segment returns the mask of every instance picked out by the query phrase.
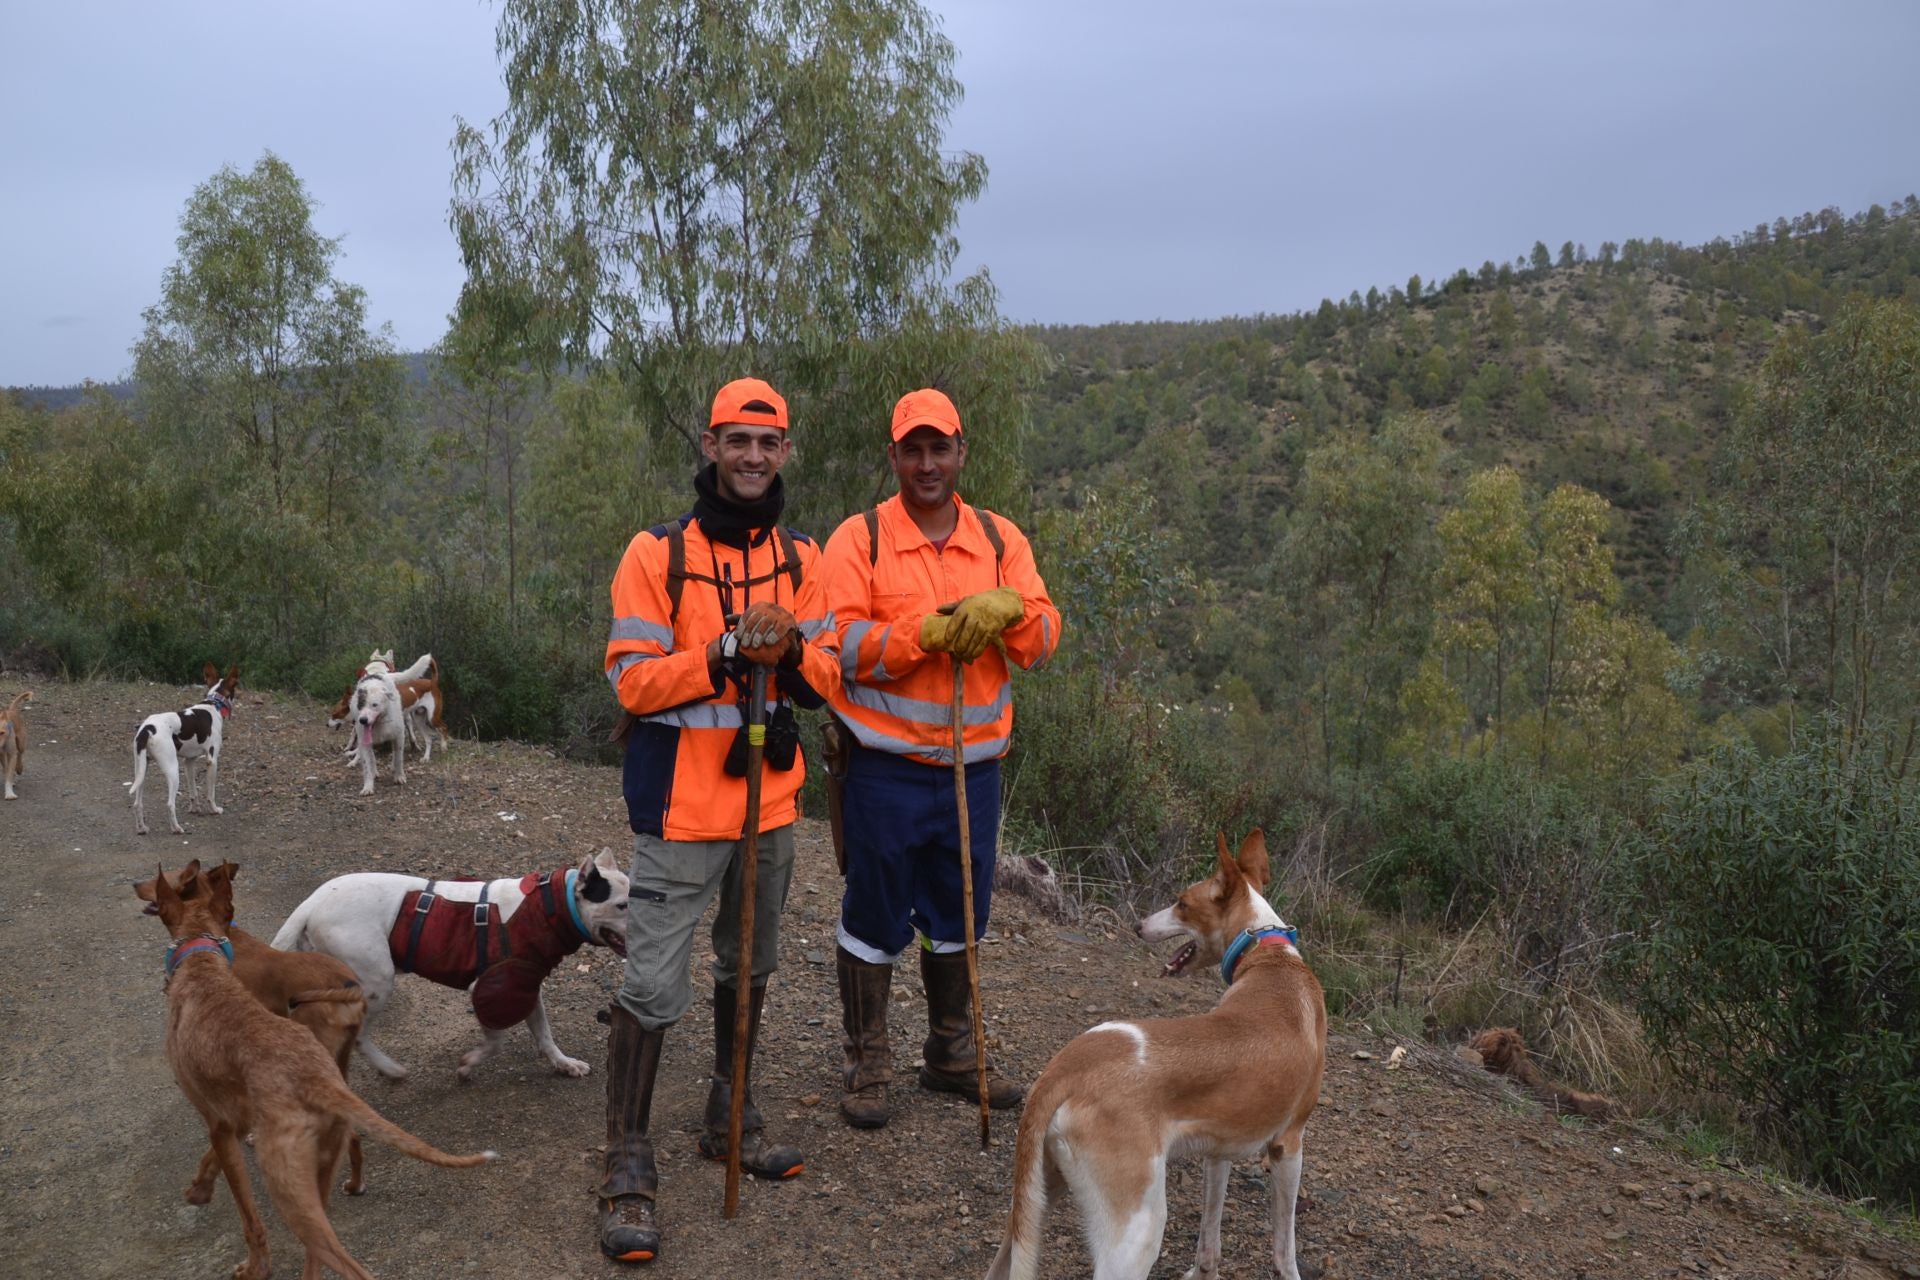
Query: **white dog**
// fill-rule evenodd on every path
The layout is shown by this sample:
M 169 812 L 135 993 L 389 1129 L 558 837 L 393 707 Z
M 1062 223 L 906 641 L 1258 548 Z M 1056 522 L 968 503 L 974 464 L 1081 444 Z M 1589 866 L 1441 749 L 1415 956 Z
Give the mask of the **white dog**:
M 206 774 L 207 803 L 213 815 L 224 813 L 215 796 L 225 720 L 234 706 L 239 667 L 231 666 L 224 678 L 210 661 L 202 671 L 209 688 L 202 701 L 179 712 L 159 712 L 144 719 L 134 738 L 134 778 L 126 786 L 130 792 L 138 834 L 149 833 L 144 816 L 143 789 L 147 760 L 152 759 L 165 777 L 170 828 L 174 834 L 186 834 L 178 819 L 176 804 L 182 762 L 186 762 L 190 812 L 198 812 L 198 786 L 194 769 L 197 761 Z
M 588 1075 L 589 1063 L 565 1055 L 553 1041 L 539 985 L 560 959 L 585 943 L 606 946 L 624 956 L 629 879 L 605 848 L 576 867 L 517 878 L 442 883 L 400 874 L 357 872 L 321 884 L 291 915 L 272 941 L 275 948 L 314 950 L 332 955 L 353 968 L 366 995 L 368 1012 L 357 1043 L 374 1068 L 391 1079 L 404 1079 L 408 1069 L 391 1058 L 370 1039 L 373 1022 L 390 1001 L 396 971 L 410 971 L 471 992 L 474 1009 L 485 1031 L 485 1043 L 464 1055 L 456 1075 L 464 1081 L 503 1045 L 508 1027 L 525 1020 L 538 1047 L 557 1072 L 574 1077 Z
M 351 717 L 356 735 L 353 750 L 362 770 L 362 795 L 371 795 L 375 790 L 376 746 L 384 744 L 391 747 L 391 777 L 395 783 L 404 783 L 407 736 L 406 712 L 396 681 L 423 677 L 433 664 L 432 654 L 424 655 L 410 667 L 396 675 L 390 666 L 391 650 L 384 659 L 377 651 L 352 692 Z

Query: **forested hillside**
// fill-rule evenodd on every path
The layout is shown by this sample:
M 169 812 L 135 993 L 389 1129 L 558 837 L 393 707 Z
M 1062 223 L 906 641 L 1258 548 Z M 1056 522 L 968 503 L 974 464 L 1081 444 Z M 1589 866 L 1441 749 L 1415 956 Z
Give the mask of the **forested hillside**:
M 1005 326 L 981 277 L 923 309 L 859 318 L 849 337 L 715 346 L 697 335 L 651 355 L 569 346 L 526 294 L 469 292 L 435 352 L 405 357 L 367 326 L 365 293 L 332 275 L 338 248 L 299 217 L 272 228 L 295 282 L 220 280 L 219 228 L 250 225 L 251 210 L 312 208 L 293 172 L 270 154 L 250 173 L 222 170 L 184 211 L 182 251 L 135 351 L 133 393 L 7 395 L 0 406 L 0 663 L 48 672 L 180 677 L 208 659 L 241 662 L 251 682 L 334 696 L 371 647 L 437 654 L 461 734 L 520 737 L 595 756 L 613 710 L 601 672 L 611 570 L 632 532 L 686 509 L 694 392 L 754 352 L 794 402 L 793 521 L 820 534 L 886 490 L 881 434 L 892 394 L 931 379 L 954 391 L 973 439 L 963 492 L 1026 523 L 1068 629 L 1053 669 L 1020 681 L 1003 844 L 1048 856 L 1087 897 L 1153 897 L 1184 881 L 1216 831 L 1265 826 L 1286 858 L 1280 897 L 1308 934 L 1332 1009 L 1417 1033 L 1517 1022 L 1562 1072 L 1839 1186 L 1911 1196 L 1920 1184 L 1920 1104 L 1905 1077 L 1920 1041 L 1920 811 L 1911 764 L 1920 708 L 1920 201 L 1782 220 L 1712 244 L 1536 245 L 1521 259 L 1325 302 L 1310 315 L 1029 330 Z

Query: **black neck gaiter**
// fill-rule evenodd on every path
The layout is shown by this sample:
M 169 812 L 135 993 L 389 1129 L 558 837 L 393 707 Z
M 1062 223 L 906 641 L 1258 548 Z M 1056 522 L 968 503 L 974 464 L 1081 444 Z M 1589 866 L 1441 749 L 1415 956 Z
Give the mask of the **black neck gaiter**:
M 753 531 L 769 529 L 778 523 L 784 508 L 784 490 L 782 478 L 776 474 L 765 496 L 754 502 L 741 502 L 723 493 L 718 484 L 715 464 L 709 462 L 696 472 L 694 482 L 697 498 L 692 511 L 704 533 L 715 541 L 738 548 L 747 547 Z

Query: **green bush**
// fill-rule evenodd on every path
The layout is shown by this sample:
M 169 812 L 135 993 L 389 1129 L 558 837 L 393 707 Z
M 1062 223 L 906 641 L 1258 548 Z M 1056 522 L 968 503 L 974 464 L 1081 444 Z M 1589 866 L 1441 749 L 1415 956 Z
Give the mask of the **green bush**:
M 1807 734 L 1785 754 L 1768 760 L 1749 747 L 1730 747 L 1705 762 L 1660 810 L 1641 870 L 1649 919 L 1635 971 L 1643 1020 L 1656 1046 L 1701 1083 L 1730 1092 L 1756 1110 L 1761 1126 L 1813 1175 L 1850 1194 L 1868 1190 L 1910 1201 L 1920 1188 L 1920 862 L 1920 789 L 1881 765 L 1881 755 L 1825 726 Z
M 1393 773 L 1372 795 L 1365 816 L 1374 844 L 1361 881 L 1366 900 L 1382 911 L 1404 910 L 1454 926 L 1470 925 L 1489 905 L 1523 896 L 1550 869 L 1556 874 L 1596 875 L 1610 836 L 1603 818 L 1569 786 L 1539 779 L 1533 772 L 1493 758 L 1482 760 L 1447 759 Z

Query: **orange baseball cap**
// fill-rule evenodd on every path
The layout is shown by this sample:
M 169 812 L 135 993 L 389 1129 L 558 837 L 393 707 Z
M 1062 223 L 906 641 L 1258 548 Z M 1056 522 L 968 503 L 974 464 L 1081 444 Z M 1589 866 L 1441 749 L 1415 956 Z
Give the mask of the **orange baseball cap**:
M 788 408 L 786 401 L 765 381 L 752 378 L 742 378 L 729 382 L 720 389 L 713 402 L 710 418 L 710 430 L 729 425 L 772 426 L 784 431 L 789 429 Z
M 959 415 L 951 401 L 945 394 L 935 389 L 925 388 L 908 393 L 897 402 L 892 418 L 891 439 L 897 442 L 918 426 L 931 426 L 944 435 L 961 435 L 962 431 Z

